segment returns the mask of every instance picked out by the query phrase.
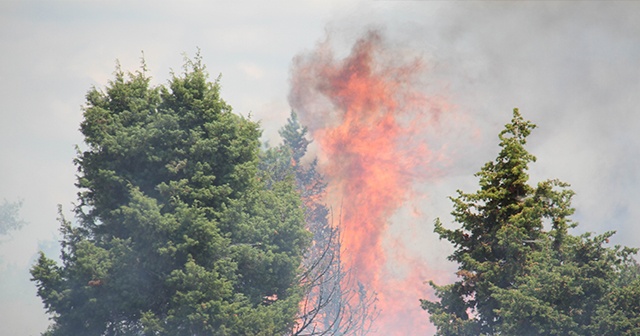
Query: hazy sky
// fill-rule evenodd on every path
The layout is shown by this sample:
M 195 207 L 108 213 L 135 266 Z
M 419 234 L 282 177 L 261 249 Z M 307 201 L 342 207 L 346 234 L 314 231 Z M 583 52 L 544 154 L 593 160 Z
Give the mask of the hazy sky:
M 37 335 L 49 324 L 27 273 L 39 249 L 57 256 L 57 203 L 68 213 L 75 199 L 74 145 L 83 143 L 78 129 L 85 94 L 91 86 L 103 87 L 112 76 L 117 58 L 125 70 L 136 70 L 143 52 L 155 83 L 165 83 L 172 68 L 180 72 L 184 54 L 191 55 L 199 48 L 213 78 L 222 73 L 222 96 L 238 113 L 262 120 L 266 138 L 276 142 L 277 131 L 290 111 L 287 98 L 292 57 L 310 50 L 329 35 L 336 50 L 345 54 L 352 43 L 368 28 L 377 28 L 398 47 L 427 60 L 431 71 L 423 81 L 427 90 L 439 93 L 451 103 L 456 114 L 431 137 L 435 145 L 442 146 L 449 163 L 442 176 L 420 186 L 429 196 L 418 204 L 424 218 L 414 239 L 421 239 L 426 261 L 437 263 L 450 249 L 435 237 L 430 224 L 437 215 L 447 221 L 451 206 L 446 198 L 458 189 L 473 191 L 477 185 L 472 174 L 497 153 L 497 133 L 510 118 L 512 108 L 519 107 L 524 116 L 539 125 L 530 138 L 529 150 L 539 158 L 530 171 L 533 179 L 558 178 L 572 185 L 579 231 L 617 230 L 612 243 L 640 246 L 640 208 L 635 204 L 640 195 L 640 2 L 527 2 L 347 1 L 178 1 L 2 1 L 0 10 L 0 200 L 23 201 L 21 216 L 27 223 L 21 230 L 0 238 L 0 324 L 7 335 Z M 393 234 L 402 236 L 403 226 L 398 224 Z

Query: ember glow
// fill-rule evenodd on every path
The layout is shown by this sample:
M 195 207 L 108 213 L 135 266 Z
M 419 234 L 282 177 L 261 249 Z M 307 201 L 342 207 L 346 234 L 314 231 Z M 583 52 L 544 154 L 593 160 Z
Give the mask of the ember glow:
M 308 126 L 318 147 L 321 168 L 329 185 L 325 202 L 334 209 L 340 209 L 340 221 L 342 233 L 342 253 L 345 266 L 353 270 L 356 280 L 378 294 L 378 308 L 382 311 L 374 327 L 379 335 L 400 335 L 423 334 L 429 329 L 428 315 L 420 309 L 418 299 L 428 297 L 428 287 L 423 281 L 436 278 L 425 265 L 412 256 L 402 242 L 395 243 L 385 250 L 383 244 L 391 217 L 416 195 L 412 187 L 416 182 L 435 176 L 433 167 L 435 157 L 425 141 L 424 133 L 437 122 L 439 115 L 447 111 L 447 103 L 438 98 L 429 97 L 420 90 L 420 82 L 427 71 L 425 63 L 421 58 L 401 54 L 401 48 L 390 47 L 380 33 L 371 30 L 355 43 L 349 55 L 343 59 L 336 59 L 328 40 L 318 46 L 315 51 L 296 57 L 292 68 L 290 102 L 304 124 Z

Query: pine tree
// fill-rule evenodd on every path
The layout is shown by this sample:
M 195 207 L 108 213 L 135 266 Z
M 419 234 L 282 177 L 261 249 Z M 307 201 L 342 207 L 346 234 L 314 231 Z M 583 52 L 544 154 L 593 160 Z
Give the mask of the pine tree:
M 309 241 L 300 201 L 292 181 L 280 181 L 268 187 L 259 179 L 258 160 L 260 130 L 258 124 L 234 114 L 219 94 L 219 80 L 211 83 L 199 57 L 186 61 L 183 75 L 174 75 L 167 86 L 152 87 L 144 65 L 140 71 L 126 75 L 119 68 L 104 92 L 95 88 L 89 91 L 81 128 L 88 148 L 75 159 L 78 169 L 79 204 L 75 210 L 79 225 L 73 225 L 62 217 L 62 266 L 42 254 L 31 272 L 47 311 L 53 314 L 54 322 L 47 335 L 273 335 L 285 333 L 292 328 L 301 294 L 297 284 L 303 254 Z
M 604 246 L 614 232 L 607 232 L 601 235 L 593 236 L 589 233 L 579 236 L 568 235 L 561 250 L 553 249 L 551 239 L 545 237 L 536 243 L 542 248 L 531 254 L 525 272 L 517 277 L 510 288 L 496 289 L 494 296 L 499 303 L 500 309 L 496 312 L 502 317 L 501 324 L 495 328 L 499 334 L 509 335 L 636 335 L 640 330 L 640 305 L 637 299 L 640 288 L 640 277 L 632 272 L 633 265 L 637 265 L 631 255 L 638 250 L 617 246 L 612 248 Z
M 455 246 L 455 253 L 448 258 L 460 265 L 457 274 L 461 280 L 451 285 L 441 287 L 432 284 L 441 302 L 423 301 L 423 307 L 429 311 L 432 321 L 442 335 L 469 335 L 490 334 L 500 322 L 500 317 L 495 311 L 499 306 L 493 295 L 495 288 L 508 288 L 522 271 L 528 254 L 535 250 L 536 244 L 529 244 L 541 238 L 544 217 L 549 213 L 544 208 L 559 208 L 559 204 L 548 197 L 550 193 L 558 198 L 550 188 L 534 188 L 528 185 L 528 164 L 536 159 L 524 149 L 526 138 L 535 126 L 523 119 L 515 109 L 513 119 L 499 135 L 501 150 L 495 162 L 488 162 L 477 175 L 480 180 L 480 191 L 470 194 L 458 190 L 458 198 L 452 198 L 454 205 L 453 217 L 463 228 L 452 230 L 447 229 L 437 220 L 435 232 Z M 564 213 L 570 214 L 572 210 L 567 208 Z M 562 222 L 562 218 L 557 218 L 554 222 Z M 559 184 L 547 181 L 547 185 Z
M 323 203 L 327 185 L 317 168 L 318 160 L 314 159 L 306 163 L 301 162 L 307 151 L 311 141 L 307 139 L 307 128 L 300 124 L 296 113 L 292 110 L 290 116 L 279 132 L 282 138 L 282 144 L 274 148 L 270 148 L 264 153 L 261 171 L 267 172 L 265 179 L 272 181 L 294 178 L 296 182 L 298 191 L 303 199 L 306 227 L 312 235 L 312 245 L 305 255 L 303 263 L 304 271 L 300 279 L 300 286 L 305 294 L 300 306 L 296 326 L 291 335 L 367 335 L 379 311 L 375 308 L 376 296 L 364 287 L 353 283 L 350 270 L 346 269 L 342 263 L 341 255 L 340 226 L 332 221 L 333 216 L 327 206 Z
M 618 246 L 611 248 L 604 247 L 613 231 L 593 238 L 588 234 L 575 237 L 567 231 L 577 225 L 568 218 L 574 213 L 570 200 L 574 194 L 565 183 L 555 180 L 542 181 L 535 188 L 528 184 L 528 164 L 535 161 L 535 157 L 525 150 L 526 139 L 535 125 L 523 119 L 515 108 L 512 120 L 499 135 L 501 151 L 495 161 L 487 163 L 478 174 L 480 189 L 471 195 L 458 190 L 458 198 L 452 198 L 454 205 L 453 217 L 462 228 L 450 230 L 436 220 L 434 231 L 454 245 L 455 250 L 449 259 L 459 264 L 457 275 L 461 280 L 449 285 L 439 286 L 431 282 L 440 301 L 421 300 L 423 309 L 429 312 L 431 321 L 437 328 L 437 335 L 591 335 L 636 334 L 640 331 L 638 321 L 639 304 L 628 298 L 640 290 L 640 279 L 632 256 L 637 250 Z M 619 290 L 613 285 L 622 283 Z

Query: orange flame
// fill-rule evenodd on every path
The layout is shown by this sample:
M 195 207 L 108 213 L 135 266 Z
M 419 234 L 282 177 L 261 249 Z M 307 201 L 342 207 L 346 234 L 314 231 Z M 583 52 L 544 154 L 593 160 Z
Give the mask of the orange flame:
M 390 218 L 413 196 L 412 185 L 418 180 L 434 175 L 430 167 L 434 156 L 422 139 L 426 127 L 434 122 L 447 105 L 436 98 L 429 98 L 415 87 L 425 70 L 424 62 L 419 58 L 408 60 L 387 47 L 379 32 L 369 32 L 356 42 L 349 56 L 342 60 L 335 60 L 327 41 L 312 53 L 297 57 L 294 61 L 290 101 L 293 108 L 309 128 L 318 146 L 321 168 L 329 184 L 326 203 L 342 210 L 342 253 L 346 266 L 353 270 L 356 280 L 378 293 L 380 315 L 375 327 L 380 335 L 401 335 L 424 334 L 429 324 L 427 315 L 420 309 L 418 299 L 426 298 L 424 280 L 432 278 L 426 267 L 404 253 L 406 249 L 402 244 L 395 244 L 392 259 L 382 246 Z M 401 277 L 387 269 L 386 262 L 403 264 L 407 269 Z

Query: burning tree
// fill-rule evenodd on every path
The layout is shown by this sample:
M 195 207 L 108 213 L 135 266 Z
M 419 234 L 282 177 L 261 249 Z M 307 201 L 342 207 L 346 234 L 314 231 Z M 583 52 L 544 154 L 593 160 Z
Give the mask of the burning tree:
M 376 304 L 376 294 L 372 292 L 361 283 L 357 283 L 350 269 L 346 268 L 341 256 L 340 220 L 336 226 L 333 217 L 333 212 L 322 202 L 326 192 L 326 184 L 317 169 L 317 158 L 305 165 L 301 161 L 307 152 L 310 142 L 306 137 L 308 129 L 299 123 L 296 113 L 292 111 L 287 123 L 279 132 L 284 142 L 279 147 L 267 149 L 263 158 L 262 165 L 263 171 L 271 171 L 271 180 L 276 181 L 294 177 L 304 203 L 305 219 L 308 230 L 313 234 L 312 245 L 306 254 L 303 263 L 304 270 L 298 282 L 306 295 L 300 304 L 297 323 L 291 335 L 365 335 L 371 330 L 373 322 L 379 313 Z
M 343 264 L 354 270 L 352 274 L 356 292 L 358 281 L 377 293 L 377 307 L 382 311 L 376 323 L 376 332 L 383 335 L 427 334 L 428 323 L 423 320 L 415 298 L 422 294 L 428 267 L 410 267 L 397 272 L 391 266 L 395 264 L 423 266 L 419 256 L 401 243 L 396 245 L 392 253 L 385 245 L 393 215 L 405 207 L 410 200 L 420 193 L 415 187 L 417 182 L 434 177 L 438 159 L 426 140 L 428 132 L 437 127 L 440 116 L 449 110 L 446 101 L 439 96 L 428 94 L 423 85 L 428 66 L 422 56 L 405 53 L 407 49 L 387 40 L 380 31 L 369 30 L 354 43 L 349 53 L 341 58 L 334 53 L 329 36 L 311 52 L 300 54 L 293 61 L 289 101 L 309 130 L 318 147 L 319 165 L 328 185 L 325 201 L 334 208 L 341 209 L 340 221 Z
M 526 139 L 535 125 L 523 119 L 516 108 L 512 120 L 499 135 L 501 151 L 495 161 L 487 163 L 476 175 L 480 180 L 480 189 L 474 193 L 458 192 L 458 197 L 451 198 L 454 203 L 453 216 L 462 228 L 447 229 L 437 220 L 434 231 L 456 247 L 449 259 L 459 264 L 458 274 L 460 281 L 440 287 L 431 282 L 439 301 L 422 300 L 422 307 L 429 312 L 431 321 L 437 328 L 438 335 L 640 335 L 640 270 L 632 256 L 638 250 L 619 246 L 606 247 L 613 232 L 592 237 L 590 233 L 572 237 L 567 229 L 577 226 L 568 218 L 575 211 L 571 206 L 572 191 L 567 189 L 568 184 L 555 180 L 542 181 L 535 187 L 528 184 L 528 165 L 536 158 L 525 150 Z

